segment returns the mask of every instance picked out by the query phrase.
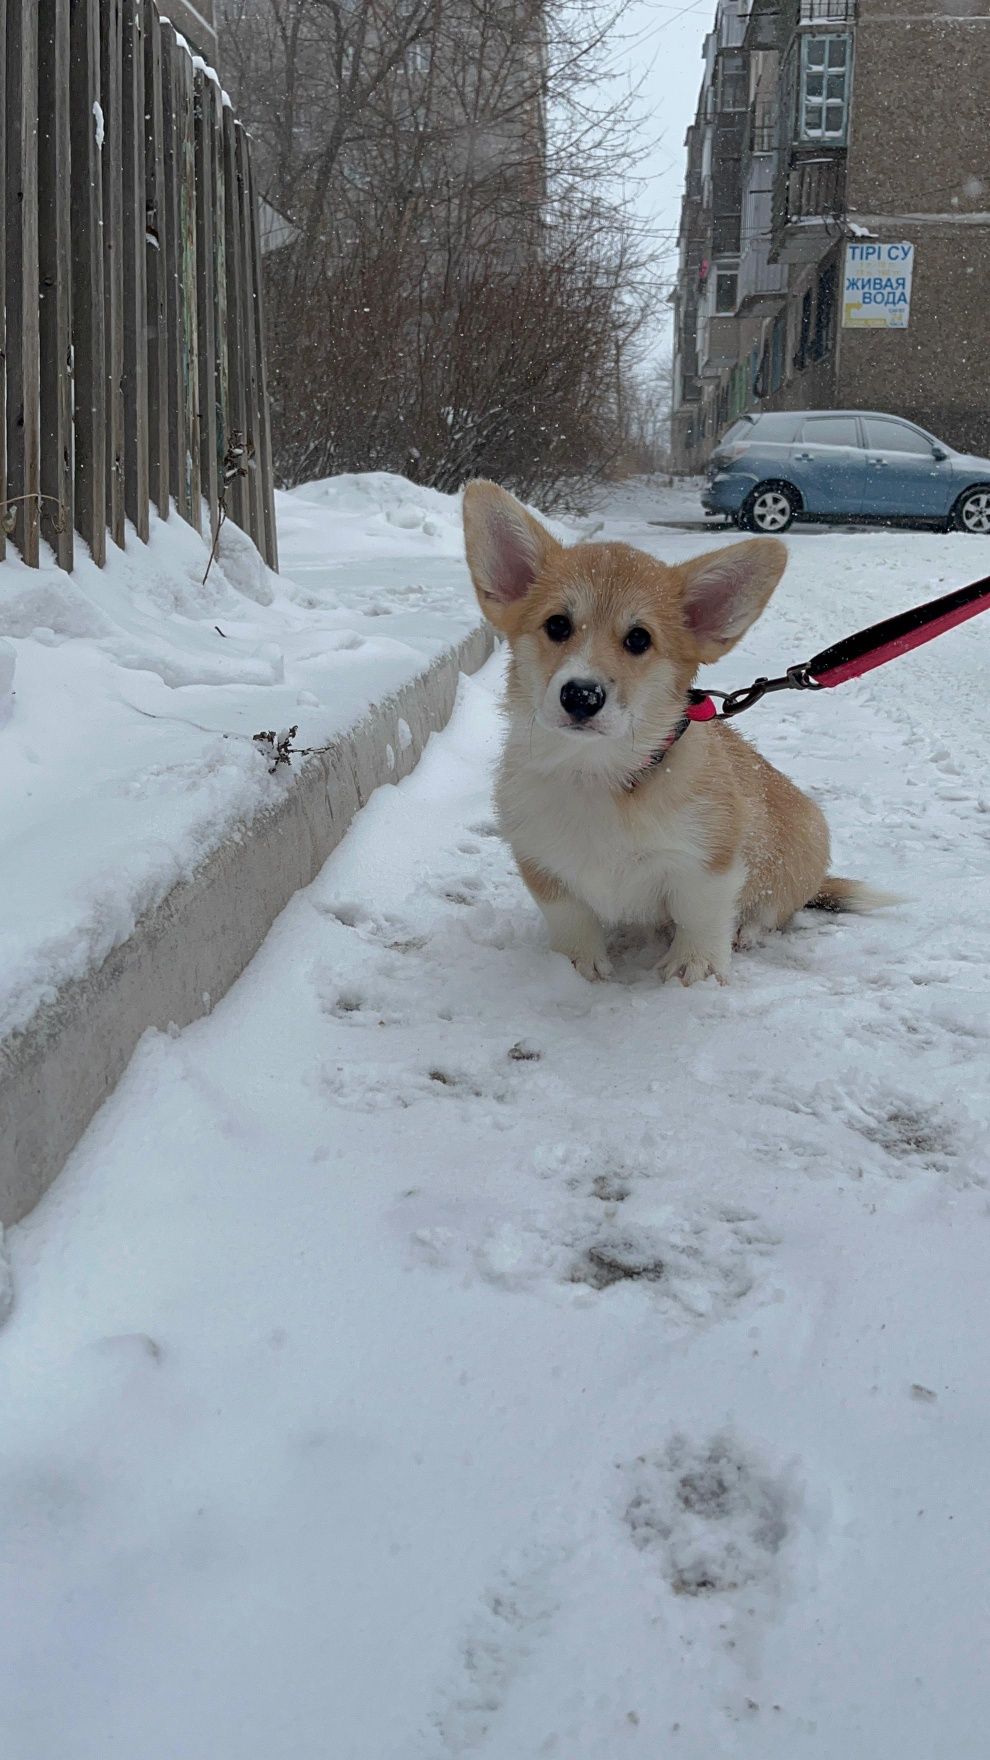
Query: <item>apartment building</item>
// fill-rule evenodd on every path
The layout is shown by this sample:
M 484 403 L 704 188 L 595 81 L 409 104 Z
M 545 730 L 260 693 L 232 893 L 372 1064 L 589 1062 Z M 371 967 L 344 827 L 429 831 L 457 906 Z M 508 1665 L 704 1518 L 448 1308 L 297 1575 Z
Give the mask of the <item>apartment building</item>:
M 990 83 L 990 0 L 862 0 L 718 0 L 713 30 L 705 40 L 703 76 L 695 120 L 686 134 L 687 172 L 681 219 L 675 313 L 673 453 L 681 469 L 701 467 L 727 424 L 748 409 L 878 407 L 916 421 L 960 448 L 990 453 L 990 132 L 984 115 Z

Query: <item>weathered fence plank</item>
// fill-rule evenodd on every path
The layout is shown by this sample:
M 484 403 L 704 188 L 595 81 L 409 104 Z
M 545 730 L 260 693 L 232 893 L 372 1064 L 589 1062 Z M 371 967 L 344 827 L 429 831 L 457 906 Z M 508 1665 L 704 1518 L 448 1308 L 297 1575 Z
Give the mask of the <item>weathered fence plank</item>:
M 227 413 L 228 445 L 236 435 L 238 447 L 244 449 L 247 426 L 244 369 L 244 337 L 247 321 L 247 306 L 244 282 L 244 259 L 241 247 L 241 203 L 238 184 L 237 145 L 233 112 L 225 106 L 222 117 L 223 139 L 226 289 L 226 327 L 222 339 L 227 367 Z M 229 515 L 243 530 L 249 530 L 249 498 L 247 481 L 243 473 L 247 458 L 241 449 L 238 474 L 227 484 L 226 506 Z
M 105 417 L 108 521 L 113 542 L 123 547 L 125 537 L 124 452 L 124 256 L 122 147 L 122 0 L 101 0 L 101 101 L 104 137 L 102 150 L 107 399 Z
M 213 198 L 215 253 L 214 294 L 214 314 L 216 353 L 215 398 L 217 429 L 216 444 L 220 498 L 226 506 L 226 475 L 230 395 L 228 357 L 226 343 L 228 327 L 227 302 L 225 205 L 225 170 L 223 124 L 223 107 L 220 88 L 214 80 L 209 80 L 206 94 L 210 102 L 213 161 Z
M 149 532 L 148 338 L 147 315 L 144 32 L 143 0 L 123 0 L 122 25 L 122 145 L 124 252 L 124 392 L 125 433 L 125 509 L 140 538 L 147 543 Z
M 5 190 L 7 377 L 6 421 L 7 437 L 7 523 L 24 560 L 34 567 L 38 565 L 40 530 L 40 349 L 38 243 L 38 14 L 36 0 L 8 0 L 5 99 L 8 135 Z
M 7 492 L 6 395 L 7 391 L 6 348 L 6 224 L 4 219 L 0 224 L 0 562 L 6 556 Z M 6 20 L 7 0 L 0 0 L 0 96 L 6 106 L 7 79 L 6 74 L 7 63 Z M 0 192 L 6 204 L 6 126 L 0 126 Z
M 39 212 L 41 491 L 41 529 L 62 567 L 70 571 L 73 565 L 74 503 L 72 414 L 73 372 L 71 328 L 72 296 L 69 0 L 42 0 L 39 9 L 38 113 L 39 117 Z
M 176 122 L 179 133 L 179 271 L 182 329 L 182 388 L 185 405 L 187 493 L 188 517 L 197 531 L 202 528 L 201 433 L 197 288 L 196 162 L 193 69 L 191 60 L 184 50 L 177 49 L 175 59 Z
M 147 287 L 149 484 L 152 499 L 162 519 L 169 516 L 170 485 L 168 394 L 169 371 L 165 225 L 166 200 L 162 66 L 163 41 L 154 0 L 144 0 L 145 93 L 146 253 Z
M 105 342 L 102 137 L 104 124 L 100 98 L 100 0 L 71 0 L 70 87 L 71 137 L 72 340 L 74 363 L 75 524 L 99 566 L 106 558 L 107 482 L 106 451 L 106 349 Z
M 211 527 L 215 530 L 218 489 L 216 366 L 215 238 L 213 200 L 214 170 L 214 139 L 211 83 L 198 67 L 194 74 L 194 95 L 196 168 L 196 214 L 197 292 L 199 342 L 199 391 L 202 492 L 211 511 Z
M 267 386 L 262 255 L 260 246 L 259 209 L 253 169 L 249 159 L 248 163 L 254 271 L 252 286 L 252 294 L 258 379 L 258 464 L 257 473 L 263 522 L 254 535 L 256 543 L 270 567 L 277 570 L 278 562 L 269 396 Z
M 259 430 L 260 426 L 259 371 L 257 355 L 257 330 L 254 320 L 254 292 L 256 281 L 249 146 L 246 131 L 237 123 L 238 184 L 242 216 L 240 247 L 244 264 L 243 275 L 246 294 L 246 320 L 244 338 L 244 371 L 249 469 L 247 478 L 248 500 L 248 529 L 257 544 L 264 529 L 264 500 L 260 474 Z
M 187 474 L 188 445 L 184 383 L 184 341 L 181 290 L 181 236 L 180 191 L 182 145 L 177 119 L 178 102 L 176 60 L 181 51 L 177 48 L 174 29 L 167 23 L 162 26 L 162 80 L 163 152 L 165 180 L 164 233 L 165 277 L 164 282 L 168 352 L 167 406 L 170 489 L 180 515 L 188 520 L 190 516 Z

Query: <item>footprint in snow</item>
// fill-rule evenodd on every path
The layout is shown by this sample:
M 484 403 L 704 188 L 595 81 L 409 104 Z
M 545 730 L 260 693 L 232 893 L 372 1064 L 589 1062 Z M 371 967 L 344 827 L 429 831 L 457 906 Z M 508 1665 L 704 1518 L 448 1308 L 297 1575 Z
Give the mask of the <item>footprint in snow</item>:
M 593 1225 L 569 1264 L 568 1281 L 596 1292 L 610 1292 L 621 1286 L 641 1286 L 669 1309 L 671 1315 L 701 1320 L 717 1318 L 750 1294 L 756 1283 L 755 1257 L 768 1252 L 773 1244 L 752 1217 L 734 1211 L 684 1217 L 671 1212 L 657 1221 L 637 1222 L 626 1215 L 618 1217 L 616 1187 L 610 1183 L 594 1193 L 615 1215 L 604 1224 Z
M 480 1100 L 500 1108 L 510 1097 L 512 1092 L 509 1082 L 500 1078 L 480 1077 L 463 1068 L 436 1063 L 419 1070 L 411 1070 L 395 1063 L 375 1065 L 362 1058 L 360 1063 L 326 1065 L 320 1077 L 320 1089 L 334 1104 L 349 1111 L 374 1112 L 409 1108 L 424 1101 L 465 1102 L 473 1107 Z M 492 1111 L 484 1122 L 493 1128 L 499 1128 L 498 1116 Z
M 622 1202 L 613 1195 L 618 1188 L 610 1183 L 593 1192 L 594 1213 L 567 1223 L 544 1211 L 521 1212 L 518 1208 L 473 1230 L 456 1207 L 445 1212 L 442 1227 L 430 1216 L 412 1235 L 414 1255 L 422 1263 L 513 1291 L 543 1292 L 558 1299 L 566 1292 L 583 1300 L 612 1299 L 626 1289 L 657 1305 L 667 1320 L 675 1324 L 705 1323 L 719 1318 L 752 1292 L 757 1282 L 756 1262 L 772 1245 L 751 1218 L 715 1212 L 699 1217 L 665 1216 L 660 1224 L 610 1220 L 608 1212 Z
M 542 1051 L 523 1040 L 515 1042 L 509 1049 L 507 1055 L 511 1061 L 519 1063 L 534 1063 L 542 1060 Z
M 366 992 L 356 986 L 333 987 L 329 993 L 321 998 L 321 1005 L 324 1012 L 333 1018 L 346 1021 L 353 1025 L 365 1027 L 380 1027 L 405 1024 L 405 1018 L 389 1008 L 381 994 Z
M 430 891 L 437 897 L 448 902 L 464 906 L 474 906 L 483 894 L 484 882 L 478 877 L 471 874 L 436 883 L 430 887 Z
M 954 1169 L 967 1145 L 960 1136 L 960 1124 L 951 1120 L 939 1105 L 922 1105 L 909 1096 L 867 1090 L 866 1096 L 856 1101 L 840 1085 L 829 1080 L 799 1094 L 784 1083 L 769 1083 L 754 1089 L 752 1096 L 760 1105 L 802 1118 L 807 1139 L 803 1152 L 806 1159 L 815 1154 L 820 1160 L 826 1149 L 832 1163 L 836 1158 L 835 1125 L 844 1123 L 853 1134 L 882 1150 L 888 1165 L 900 1163 L 906 1172 L 913 1168 L 945 1173 Z M 789 1151 L 798 1156 L 799 1148 L 797 1141 L 788 1143 Z
M 878 1145 L 893 1160 L 911 1162 L 942 1172 L 956 1154 L 954 1133 L 940 1110 L 893 1099 L 886 1104 L 882 1103 L 874 1110 L 852 1120 L 854 1127 L 869 1141 Z
M 389 950 L 405 953 L 418 950 L 427 945 L 428 937 L 413 934 L 408 924 L 399 917 L 387 913 L 379 914 L 370 911 L 363 903 L 347 900 L 313 900 L 314 907 L 319 913 L 332 919 L 345 927 L 353 929 L 368 943 L 380 945 Z
M 156 1339 L 146 1333 L 128 1333 L 104 1336 L 94 1341 L 89 1348 L 101 1357 L 121 1365 L 143 1367 L 149 1364 L 156 1365 L 161 1362 L 163 1354 L 162 1346 Z
M 631 1195 L 632 1187 L 630 1183 L 611 1170 L 594 1176 L 591 1188 L 593 1196 L 605 1205 L 616 1205 L 625 1201 Z
M 433 1724 L 447 1754 L 458 1756 L 480 1749 L 499 1715 L 515 1681 L 549 1631 L 560 1603 L 554 1580 L 570 1554 L 564 1547 L 547 1544 L 528 1548 L 507 1563 L 501 1574 L 482 1594 L 475 1617 L 468 1625 L 457 1659 L 457 1682 L 441 1699 L 442 1708 L 434 1715 Z
M 622 1515 L 635 1547 L 657 1565 L 674 1594 L 694 1597 L 726 1595 L 760 1586 L 777 1587 L 780 1577 L 782 1557 L 795 1527 L 799 1504 L 790 1474 L 774 1472 L 729 1432 L 721 1432 L 700 1444 L 678 1433 L 660 1452 L 643 1455 L 623 1471 L 630 1487 Z

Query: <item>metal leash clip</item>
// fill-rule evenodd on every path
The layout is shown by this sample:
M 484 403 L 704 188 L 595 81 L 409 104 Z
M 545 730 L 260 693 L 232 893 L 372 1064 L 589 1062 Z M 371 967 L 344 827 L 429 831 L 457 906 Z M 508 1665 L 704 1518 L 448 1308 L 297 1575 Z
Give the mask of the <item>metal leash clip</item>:
M 719 715 L 719 719 L 725 719 L 749 709 L 766 694 L 789 689 L 818 689 L 822 688 L 809 671 L 809 663 L 802 663 L 790 667 L 785 675 L 772 679 L 765 677 L 758 678 L 749 686 L 727 693 L 712 691 L 708 694 L 722 697 L 722 705 Z

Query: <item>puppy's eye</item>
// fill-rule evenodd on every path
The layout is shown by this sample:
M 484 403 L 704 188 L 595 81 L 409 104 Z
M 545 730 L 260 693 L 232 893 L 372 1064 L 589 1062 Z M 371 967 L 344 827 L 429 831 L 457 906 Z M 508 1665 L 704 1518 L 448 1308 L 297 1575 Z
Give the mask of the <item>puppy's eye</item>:
M 569 617 L 563 614 L 555 614 L 548 618 L 544 625 L 545 632 L 550 640 L 555 643 L 562 643 L 568 640 L 573 632 L 573 626 Z
M 641 626 L 634 626 L 627 634 L 624 640 L 624 648 L 633 655 L 642 655 L 651 645 L 652 638 L 648 630 Z

